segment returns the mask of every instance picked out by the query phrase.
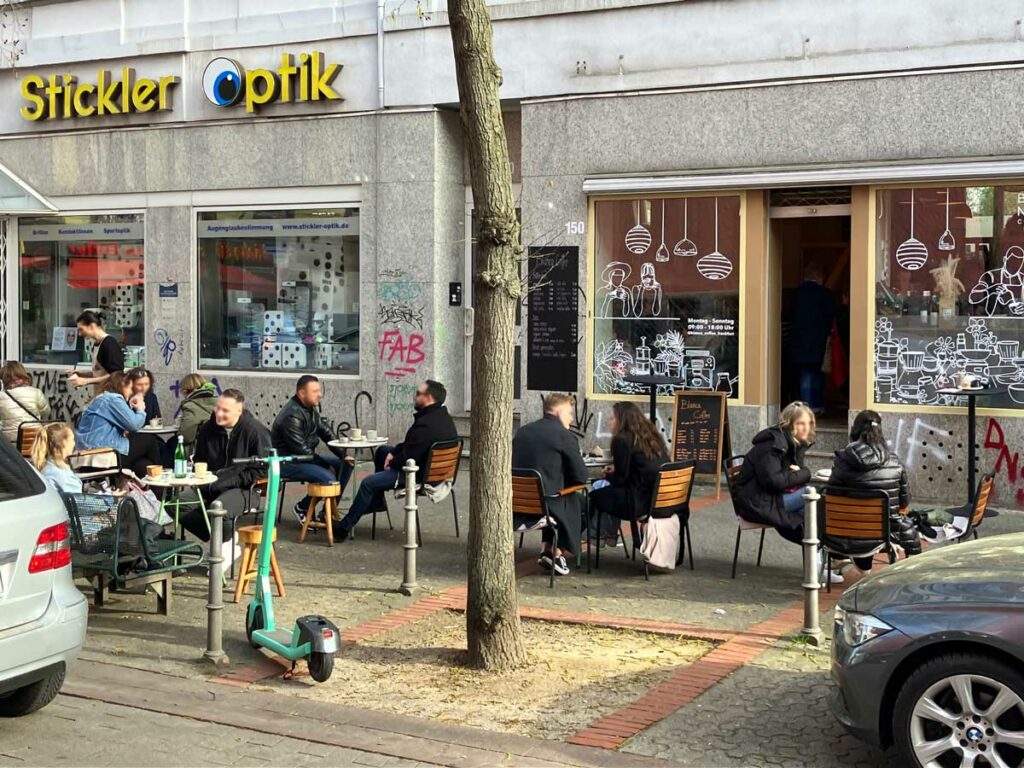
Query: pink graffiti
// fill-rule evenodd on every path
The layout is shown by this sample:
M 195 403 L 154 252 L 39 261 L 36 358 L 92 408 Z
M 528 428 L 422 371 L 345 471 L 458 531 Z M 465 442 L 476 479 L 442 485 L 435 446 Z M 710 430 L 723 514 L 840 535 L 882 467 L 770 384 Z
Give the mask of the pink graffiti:
M 423 350 L 424 338 L 420 333 L 411 333 L 407 336 L 398 330 L 386 330 L 378 343 L 379 347 L 379 358 L 382 362 L 393 364 L 390 370 L 385 371 L 383 375 L 395 378 L 401 378 L 415 373 L 418 365 L 424 361 L 426 356 Z
M 1019 476 L 1020 452 L 1012 452 L 1006 444 L 1005 434 L 1002 427 L 996 419 L 989 417 L 984 444 L 984 448 L 997 451 L 997 456 L 993 471 L 997 476 L 1000 472 L 1004 472 L 1011 488 L 1016 485 Z M 1017 488 L 1015 494 L 1016 503 L 1024 506 L 1024 488 Z

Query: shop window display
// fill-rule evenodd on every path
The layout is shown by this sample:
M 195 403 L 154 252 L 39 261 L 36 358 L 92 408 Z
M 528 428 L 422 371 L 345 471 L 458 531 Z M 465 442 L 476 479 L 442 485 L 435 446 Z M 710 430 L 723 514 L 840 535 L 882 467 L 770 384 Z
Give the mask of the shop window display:
M 86 216 L 19 218 L 18 225 L 20 282 L 20 321 L 21 361 L 31 364 L 52 364 L 70 367 L 91 361 L 93 341 L 78 337 L 75 319 L 86 309 L 99 310 L 104 314 L 106 330 L 122 345 L 127 366 L 145 364 L 144 303 L 144 220 L 142 214 L 107 214 Z
M 726 391 L 732 398 L 738 394 L 739 362 L 739 299 L 741 204 L 738 194 L 727 194 L 647 199 L 599 199 L 594 202 L 595 253 L 592 302 L 593 374 L 592 390 L 596 394 L 645 394 L 648 388 L 623 381 L 630 375 L 663 375 L 684 380 L 686 389 Z M 658 394 L 671 395 L 676 387 L 662 387 Z
M 875 362 L 874 393 L 876 402 L 947 406 L 965 404 L 962 398 L 939 392 L 958 383 L 961 373 L 1007 389 L 1006 395 L 985 398 L 985 406 L 1015 408 L 1024 406 L 1024 189 L 1024 185 L 964 185 L 879 190 L 876 197 L 875 277 L 876 281 Z
M 271 210 L 200 212 L 198 216 L 199 260 L 200 368 L 323 371 L 355 376 L 359 370 L 359 211 L 353 208 L 306 210 Z

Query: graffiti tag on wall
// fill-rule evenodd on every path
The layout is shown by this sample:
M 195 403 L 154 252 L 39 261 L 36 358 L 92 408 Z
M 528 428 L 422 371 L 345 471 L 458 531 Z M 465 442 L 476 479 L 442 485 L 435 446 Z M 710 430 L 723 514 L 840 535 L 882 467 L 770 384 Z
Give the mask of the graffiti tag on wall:
M 66 376 L 62 371 L 54 370 L 36 370 L 31 372 L 33 385 L 44 393 L 50 402 L 51 410 L 51 419 L 70 422 L 81 413 L 91 396 L 92 392 L 92 387 L 84 387 L 76 389 L 68 385 Z

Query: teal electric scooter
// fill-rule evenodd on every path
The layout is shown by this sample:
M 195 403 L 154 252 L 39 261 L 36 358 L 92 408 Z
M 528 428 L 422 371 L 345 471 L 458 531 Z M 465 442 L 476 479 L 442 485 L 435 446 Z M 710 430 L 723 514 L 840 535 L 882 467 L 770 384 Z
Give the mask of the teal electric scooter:
M 270 560 L 280 494 L 280 465 L 291 461 L 310 461 L 313 456 L 278 456 L 275 449 L 268 457 L 236 459 L 234 463 L 267 467 L 268 478 L 266 510 L 263 521 L 261 542 L 259 547 L 255 596 L 248 606 L 246 621 L 246 634 L 253 648 L 265 648 L 293 662 L 306 658 L 310 675 L 316 682 L 324 682 L 331 676 L 334 664 L 334 655 L 340 648 L 340 635 L 337 626 L 321 616 L 309 615 L 297 618 L 292 630 L 276 629 L 270 583 Z

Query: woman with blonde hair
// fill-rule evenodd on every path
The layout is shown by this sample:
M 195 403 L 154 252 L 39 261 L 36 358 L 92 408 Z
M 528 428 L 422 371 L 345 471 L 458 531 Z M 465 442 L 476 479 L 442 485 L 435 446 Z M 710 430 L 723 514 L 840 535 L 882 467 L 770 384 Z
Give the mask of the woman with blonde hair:
M 49 424 L 38 432 L 31 449 L 31 462 L 42 476 L 56 489 L 69 493 L 83 493 L 82 481 L 74 474 L 68 463 L 68 457 L 75 451 L 75 437 L 74 432 L 68 423 L 61 422 Z
M 179 427 L 179 433 L 183 438 L 187 448 L 195 442 L 199 428 L 212 417 L 217 398 L 217 392 L 214 384 L 206 382 L 203 376 L 197 373 L 192 373 L 185 376 L 180 383 L 180 395 L 183 400 L 181 406 L 181 417 Z
M 12 442 L 16 441 L 19 428 L 22 423 L 30 421 L 44 421 L 49 418 L 51 409 L 46 395 L 31 384 L 31 378 L 23 365 L 16 361 L 7 361 L 0 368 L 0 381 L 3 385 L 3 391 L 0 395 L 0 420 L 2 420 L 3 434 Z
M 778 425 L 762 430 L 752 439 L 753 446 L 745 457 L 737 483 L 735 503 L 737 513 L 749 522 L 772 525 L 786 540 L 799 543 L 803 537 L 803 501 L 801 497 L 812 475 L 805 463 L 805 453 L 814 442 L 816 423 L 814 413 L 807 404 L 799 401 L 788 405 L 781 412 Z

